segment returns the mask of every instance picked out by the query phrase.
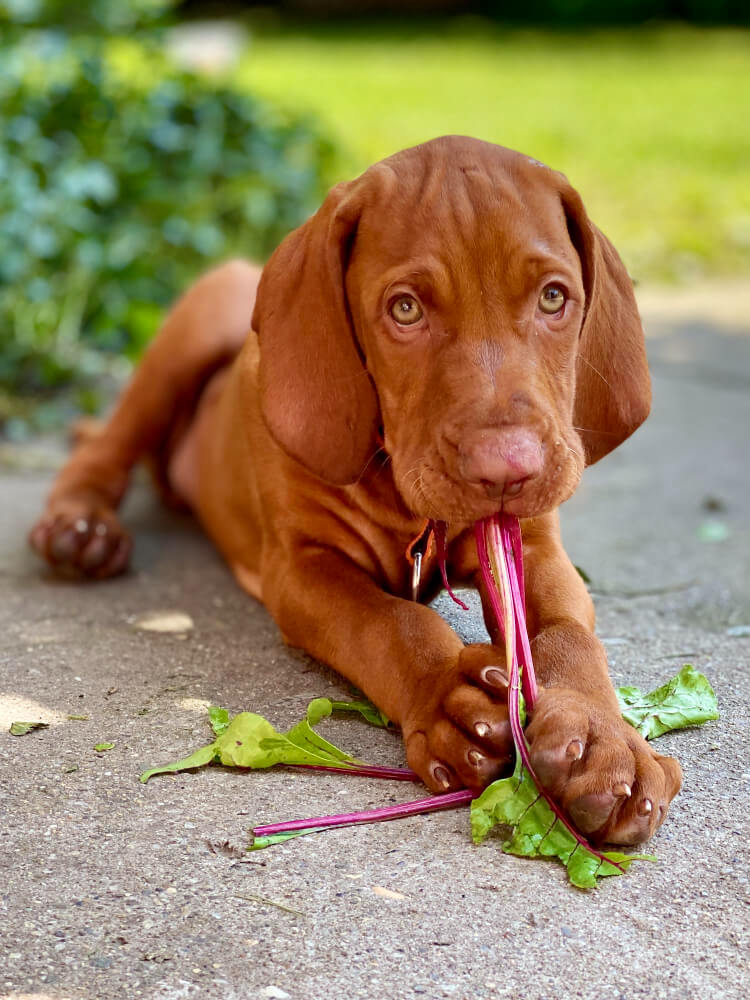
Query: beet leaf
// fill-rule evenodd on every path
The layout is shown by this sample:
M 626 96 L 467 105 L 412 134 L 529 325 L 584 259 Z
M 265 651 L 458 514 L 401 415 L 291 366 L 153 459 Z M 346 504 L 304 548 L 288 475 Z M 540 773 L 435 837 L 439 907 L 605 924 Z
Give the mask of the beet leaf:
M 157 774 L 180 772 L 213 763 L 255 769 L 263 769 L 278 765 L 296 766 L 326 770 L 346 771 L 366 776 L 408 780 L 416 780 L 416 775 L 408 769 L 365 764 L 323 738 L 314 728 L 335 711 L 357 712 L 374 725 L 383 726 L 388 724 L 387 719 L 375 707 L 364 701 L 348 702 L 334 702 L 326 698 L 317 698 L 308 705 L 305 717 L 285 734 L 280 733 L 262 716 L 249 712 L 240 713 L 230 720 L 227 710 L 212 706 L 209 710 L 209 718 L 216 737 L 212 743 L 175 762 L 149 769 L 139 779 L 144 783 Z
M 673 730 L 695 725 L 719 718 L 716 696 L 707 678 L 696 670 L 692 665 L 686 664 L 676 676 L 660 687 L 645 695 L 636 687 L 622 687 L 616 690 L 623 717 L 647 739 L 652 739 Z
M 493 782 L 471 805 L 471 827 L 473 841 L 478 844 L 483 841 L 495 825 L 511 826 L 511 835 L 502 845 L 504 852 L 527 857 L 555 857 L 565 864 L 572 884 L 580 888 L 594 888 L 600 876 L 623 874 L 634 860 L 657 860 L 654 856 L 645 854 L 627 855 L 617 852 L 600 852 L 592 848 L 583 837 L 575 832 L 541 792 L 529 771 L 525 768 L 519 754 L 514 773 L 511 777 Z
M 486 590 L 504 637 L 509 678 L 508 708 L 511 730 L 517 754 L 514 775 L 490 784 L 471 805 L 473 839 L 479 844 L 496 824 L 511 826 L 511 836 L 503 844 L 504 852 L 527 857 L 556 857 L 566 866 L 570 882 L 581 888 L 595 888 L 598 877 L 623 874 L 634 860 L 656 860 L 651 855 L 624 855 L 619 852 L 599 852 L 579 833 L 536 778 L 523 728 L 525 699 L 531 711 L 538 695 L 525 618 L 520 525 L 516 519 L 505 514 L 477 522 L 475 531 L 480 565 Z

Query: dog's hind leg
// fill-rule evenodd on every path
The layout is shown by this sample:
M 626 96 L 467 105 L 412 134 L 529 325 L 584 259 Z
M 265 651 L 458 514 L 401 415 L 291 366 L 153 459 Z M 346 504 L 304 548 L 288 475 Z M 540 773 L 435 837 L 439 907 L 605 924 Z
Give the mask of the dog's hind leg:
M 57 571 L 68 576 L 104 578 L 125 570 L 133 543 L 115 513 L 125 494 L 133 466 L 142 458 L 147 458 L 159 485 L 167 490 L 166 470 L 170 454 L 189 425 L 200 395 L 210 378 L 234 359 L 249 331 L 260 269 L 243 261 L 230 261 L 201 277 L 172 308 L 102 430 L 79 437 L 71 457 L 55 479 L 44 513 L 29 535 L 31 546 Z

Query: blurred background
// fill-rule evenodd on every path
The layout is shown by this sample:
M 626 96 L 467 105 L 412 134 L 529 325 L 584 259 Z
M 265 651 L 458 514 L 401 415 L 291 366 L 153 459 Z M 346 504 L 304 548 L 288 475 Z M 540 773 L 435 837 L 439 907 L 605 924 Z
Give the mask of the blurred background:
M 644 286 L 670 283 L 692 289 L 708 279 L 750 274 L 750 4 L 743 0 L 288 0 L 266 4 L 115 0 L 0 0 L 0 437 L 15 441 L 61 426 L 77 413 L 94 413 L 106 404 L 153 333 L 169 301 L 206 267 L 235 253 L 263 260 L 282 237 L 314 211 L 328 187 L 397 150 L 444 133 L 469 134 L 521 150 L 565 172 L 582 194 L 592 217 L 619 248 L 635 280 Z

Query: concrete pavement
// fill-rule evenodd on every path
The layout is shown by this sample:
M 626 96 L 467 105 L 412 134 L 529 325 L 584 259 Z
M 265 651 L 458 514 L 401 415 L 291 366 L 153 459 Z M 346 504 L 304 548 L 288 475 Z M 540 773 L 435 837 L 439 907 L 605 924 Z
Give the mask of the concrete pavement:
M 205 703 L 259 711 L 280 727 L 296 722 L 310 697 L 348 693 L 336 675 L 283 644 L 264 610 L 238 590 L 222 563 L 191 522 L 161 510 L 144 484 L 136 488 L 124 514 L 137 539 L 132 574 L 100 585 L 72 585 L 50 579 L 24 546 L 24 536 L 42 502 L 51 473 L 42 469 L 0 469 L 0 997 L 113 998 L 424 998 L 559 1000 L 739 999 L 748 992 L 748 825 L 750 658 L 750 288 L 731 286 L 737 303 L 706 313 L 651 306 L 650 350 L 655 390 L 653 417 L 636 437 L 585 476 L 581 489 L 563 511 L 569 553 L 592 577 L 602 637 L 609 649 L 614 680 L 651 689 L 689 661 L 709 676 L 718 694 L 722 720 L 660 740 L 683 764 L 686 785 L 652 846 L 659 859 L 586 894 L 569 887 L 561 865 L 505 857 L 493 841 L 474 848 L 463 810 L 318 835 L 247 856 L 241 851 L 253 822 L 365 808 L 418 797 L 413 786 L 337 776 L 283 772 L 241 774 L 215 769 L 138 783 L 138 772 L 208 742 Z M 325 732 L 367 761 L 402 763 L 399 739 L 351 720 L 333 722 Z M 195 627 L 184 636 L 137 629 L 138 616 L 164 608 L 188 613 Z M 39 714 L 55 724 L 22 737 L 8 735 L 6 722 Z M 469 636 L 482 634 L 476 605 L 467 617 L 442 600 L 440 607 Z

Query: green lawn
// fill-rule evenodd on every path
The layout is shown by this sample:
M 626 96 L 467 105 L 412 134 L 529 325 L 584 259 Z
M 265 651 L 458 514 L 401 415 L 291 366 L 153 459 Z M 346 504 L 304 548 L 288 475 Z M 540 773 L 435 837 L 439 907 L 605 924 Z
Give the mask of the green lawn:
M 238 71 L 244 84 L 293 108 L 309 108 L 319 115 L 343 149 L 338 170 L 341 178 L 352 176 L 374 161 L 404 147 L 443 133 L 469 134 L 519 149 L 563 170 L 582 193 L 593 218 L 618 245 L 636 279 L 689 281 L 704 274 L 750 273 L 750 32 L 739 30 L 696 30 L 679 26 L 583 33 L 511 31 L 469 21 L 427 25 L 391 25 L 368 31 L 336 28 L 254 35 Z

